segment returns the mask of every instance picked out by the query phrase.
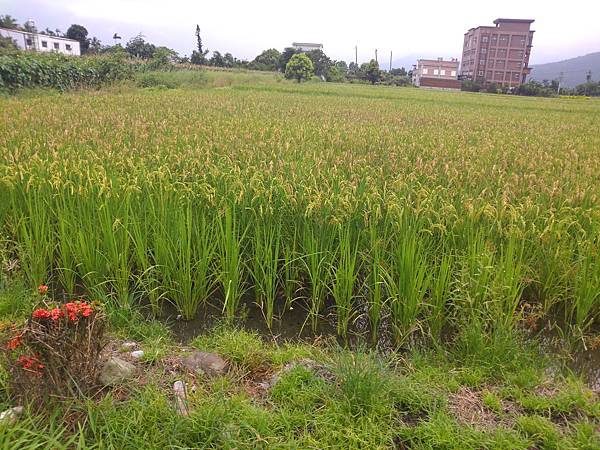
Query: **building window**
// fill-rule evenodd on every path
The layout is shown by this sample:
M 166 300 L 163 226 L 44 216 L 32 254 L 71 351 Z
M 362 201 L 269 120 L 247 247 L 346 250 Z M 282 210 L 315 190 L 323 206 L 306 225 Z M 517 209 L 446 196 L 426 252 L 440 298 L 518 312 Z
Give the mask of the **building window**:
M 483 70 L 479 70 L 478 73 L 479 76 L 482 77 L 484 76 L 484 72 Z
M 446 75 L 446 71 L 443 69 L 441 69 L 440 74 L 441 75 L 443 76 Z
M 423 69 L 423 74 L 428 74 L 428 69 L 426 68 Z
M 525 37 L 521 37 L 520 42 L 521 45 L 524 46 L 526 42 L 526 38 Z
M 26 41 L 26 45 L 28 46 L 32 46 L 32 40 L 29 38 L 27 38 Z
M 483 36 L 482 38 L 482 42 L 487 43 L 488 41 L 488 36 Z
M 47 48 L 48 44 L 47 46 L 47 41 L 41 41 L 42 46 L 43 48 Z
M 482 48 L 481 51 L 483 54 L 487 53 L 487 48 Z
M 517 80 L 519 79 L 519 75 L 518 73 L 514 73 L 513 76 L 514 79 Z
M 53 46 L 54 44 L 54 49 L 57 50 L 59 50 L 59 43 L 54 43 Z
M 451 71 L 451 76 L 454 77 L 456 76 L 456 71 L 454 70 Z
M 71 46 L 70 44 L 66 44 L 65 47 L 67 51 L 71 51 Z
M 432 74 L 437 75 L 439 74 L 439 73 L 438 69 L 434 69 L 434 73 Z
M 485 61 L 486 63 L 485 59 L 481 59 L 479 63 L 481 65 L 485 65 Z

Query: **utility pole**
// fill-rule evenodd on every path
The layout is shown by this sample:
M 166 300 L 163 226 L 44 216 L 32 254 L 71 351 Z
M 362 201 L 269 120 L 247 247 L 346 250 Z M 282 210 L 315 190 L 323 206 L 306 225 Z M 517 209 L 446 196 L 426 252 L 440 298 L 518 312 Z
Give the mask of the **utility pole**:
M 560 94 L 561 85 L 563 80 L 564 72 L 560 72 L 558 87 L 557 91 L 557 95 L 561 95 Z
M 358 66 L 357 61 L 357 46 L 355 46 L 355 65 Z
M 378 62 L 377 49 L 375 49 L 375 61 Z
M 389 71 L 391 74 L 392 66 L 392 51 L 390 51 L 390 58 L 389 67 Z

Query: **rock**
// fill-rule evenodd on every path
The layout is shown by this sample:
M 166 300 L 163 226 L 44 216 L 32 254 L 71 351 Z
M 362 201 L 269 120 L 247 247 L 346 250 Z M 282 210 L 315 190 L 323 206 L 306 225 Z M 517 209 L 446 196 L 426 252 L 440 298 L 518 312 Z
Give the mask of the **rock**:
M 182 365 L 188 369 L 202 375 L 205 375 L 211 377 L 222 375 L 227 371 L 228 365 L 226 361 L 220 356 L 218 354 L 205 352 L 196 351 L 182 359 Z
M 174 383 L 173 388 L 175 396 L 176 404 L 176 408 L 178 413 L 184 416 L 188 416 L 189 412 L 187 402 L 187 397 L 185 383 L 179 380 Z
M 129 351 L 134 348 L 136 348 L 138 344 L 136 342 L 132 341 L 126 341 L 121 344 L 121 351 L 125 351 L 123 352 Z
M 283 376 L 297 367 L 302 367 L 312 372 L 317 376 L 327 382 L 332 382 L 335 380 L 335 376 L 326 366 L 308 358 L 301 359 L 289 362 L 284 367 L 274 374 L 268 382 L 268 387 L 273 387 L 281 378 Z
M 17 406 L 4 411 L 0 415 L 0 425 L 13 425 L 22 414 L 24 410 L 22 406 Z
M 131 378 L 135 375 L 136 367 L 132 364 L 117 357 L 112 357 L 103 364 L 100 374 L 99 381 L 104 385 L 115 385 Z
M 143 357 L 144 353 L 142 350 L 137 350 L 130 353 L 131 357 L 137 360 L 141 359 Z

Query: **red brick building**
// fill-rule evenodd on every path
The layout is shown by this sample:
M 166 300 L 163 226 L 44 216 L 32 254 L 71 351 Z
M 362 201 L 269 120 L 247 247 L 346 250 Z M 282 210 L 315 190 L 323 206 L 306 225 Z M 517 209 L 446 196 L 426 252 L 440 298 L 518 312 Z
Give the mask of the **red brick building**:
M 526 76 L 530 73 L 529 62 L 534 31 L 529 29 L 534 20 L 514 19 L 505 19 L 499 18 L 494 21 L 495 26 L 482 26 L 470 29 L 464 36 L 463 52 L 460 73 L 462 79 L 467 79 L 476 81 L 486 85 L 493 82 L 508 87 L 516 87 L 525 82 Z
M 461 89 L 461 83 L 458 79 L 459 61 L 453 57 L 451 60 L 444 61 L 443 58 L 438 58 L 437 60 L 423 59 L 418 60 L 416 65 L 413 66 L 412 77 L 412 81 L 415 86 L 424 87 L 428 87 L 444 89 Z

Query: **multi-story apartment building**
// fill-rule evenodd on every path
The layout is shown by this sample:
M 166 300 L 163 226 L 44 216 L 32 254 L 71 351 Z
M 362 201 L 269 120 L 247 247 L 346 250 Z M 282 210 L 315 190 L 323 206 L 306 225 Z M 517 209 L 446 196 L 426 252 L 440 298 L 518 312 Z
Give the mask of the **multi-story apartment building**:
M 457 79 L 459 67 L 458 59 L 454 58 L 445 61 L 442 57 L 436 60 L 428 59 L 419 59 L 413 67 L 412 76 L 412 81 L 415 86 L 443 88 L 444 89 L 461 89 L 461 84 Z
M 529 29 L 534 20 L 514 19 L 505 19 L 499 18 L 494 21 L 495 26 L 480 26 L 476 28 L 471 28 L 464 36 L 462 61 L 460 73 L 461 78 L 477 81 L 483 84 L 496 83 L 508 87 L 516 87 L 525 82 L 526 76 L 530 73 L 529 62 L 534 31 Z

